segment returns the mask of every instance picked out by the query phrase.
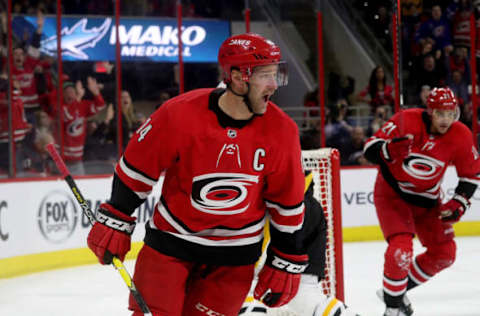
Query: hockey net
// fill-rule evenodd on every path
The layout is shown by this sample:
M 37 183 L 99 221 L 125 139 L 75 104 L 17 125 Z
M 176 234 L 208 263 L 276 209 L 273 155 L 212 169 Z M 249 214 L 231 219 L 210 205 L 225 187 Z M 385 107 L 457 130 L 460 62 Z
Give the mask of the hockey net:
M 302 151 L 303 167 L 313 173 L 314 189 L 314 196 L 321 204 L 324 211 L 327 224 L 327 234 L 326 257 L 325 278 L 322 282 L 322 287 L 325 294 L 329 296 L 333 296 L 344 301 L 343 264 L 342 228 L 341 219 L 340 167 L 340 156 L 338 150 L 330 148 L 321 148 L 323 149 L 309 150 Z M 267 315 L 280 316 L 299 316 L 289 310 L 288 305 L 283 307 L 269 310 Z
M 330 148 L 324 148 L 322 149 L 302 151 L 303 167 L 313 173 L 314 189 L 314 196 L 322 205 L 327 223 L 327 234 L 326 257 L 325 278 L 322 282 L 322 286 L 325 294 L 329 296 L 333 296 L 343 301 L 344 297 L 343 274 L 343 256 L 341 214 L 340 172 L 340 156 L 338 150 Z

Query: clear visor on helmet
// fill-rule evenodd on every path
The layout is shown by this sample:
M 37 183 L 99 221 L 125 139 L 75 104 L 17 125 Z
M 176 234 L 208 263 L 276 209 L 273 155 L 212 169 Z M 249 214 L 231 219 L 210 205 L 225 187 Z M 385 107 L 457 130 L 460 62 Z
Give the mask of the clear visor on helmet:
M 278 86 L 278 87 L 282 86 L 286 86 L 288 83 L 288 72 L 287 63 L 284 61 L 280 61 L 279 63 L 257 66 L 254 68 L 252 73 L 249 78 L 249 83 L 256 83 L 264 85 L 270 84 L 274 84 Z
M 445 118 L 450 119 L 454 121 L 458 120 L 460 116 L 460 111 L 458 106 L 456 106 L 455 109 L 451 110 L 452 109 L 433 109 L 432 111 L 432 115 L 434 115 L 438 118 L 444 119 Z

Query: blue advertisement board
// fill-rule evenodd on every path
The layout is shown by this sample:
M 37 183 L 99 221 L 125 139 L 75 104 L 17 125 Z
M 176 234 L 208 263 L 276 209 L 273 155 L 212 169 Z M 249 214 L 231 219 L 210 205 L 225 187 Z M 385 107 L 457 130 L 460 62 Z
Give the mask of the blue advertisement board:
M 119 36 L 122 61 L 141 61 L 178 62 L 178 33 L 176 20 L 167 18 L 121 18 L 119 25 Z M 115 61 L 116 28 L 114 19 L 109 17 L 62 17 L 61 37 L 62 59 L 70 61 Z M 216 20 L 184 19 L 182 29 L 183 58 L 184 62 L 217 62 L 217 55 L 220 45 L 230 34 L 230 25 L 228 21 Z M 57 49 L 56 18 L 46 16 L 41 41 L 40 52 L 56 57 Z M 25 32 L 32 33 L 36 30 L 36 17 L 30 16 L 18 16 L 13 19 L 12 26 L 17 37 L 22 38 Z

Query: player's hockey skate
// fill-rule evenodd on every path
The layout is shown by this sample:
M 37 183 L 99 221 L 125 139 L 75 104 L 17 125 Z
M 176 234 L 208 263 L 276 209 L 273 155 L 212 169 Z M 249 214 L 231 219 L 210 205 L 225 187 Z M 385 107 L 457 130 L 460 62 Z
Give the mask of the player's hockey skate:
M 387 307 L 385 312 L 383 316 L 407 316 L 411 314 L 407 314 L 399 308 L 391 308 Z
M 413 309 L 411 303 L 406 294 L 403 297 L 401 305 L 397 308 L 388 308 L 387 306 L 384 316 L 409 316 L 413 315 Z M 383 289 L 380 289 L 376 291 L 377 296 L 384 302 L 384 294 Z

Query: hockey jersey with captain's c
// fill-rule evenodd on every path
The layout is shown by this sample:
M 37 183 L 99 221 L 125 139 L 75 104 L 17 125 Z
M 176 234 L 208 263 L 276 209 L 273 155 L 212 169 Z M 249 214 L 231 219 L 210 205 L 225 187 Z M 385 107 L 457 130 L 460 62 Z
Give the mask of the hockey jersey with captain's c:
M 473 143 L 471 131 L 462 123 L 456 120 L 445 134 L 433 134 L 429 132 L 431 122 L 427 112 L 422 109 L 408 109 L 397 113 L 372 136 L 366 142 L 364 148 L 365 156 L 370 160 L 380 165 L 380 172 L 385 179 L 400 196 L 407 201 L 416 205 L 426 207 L 434 207 L 441 196 L 441 182 L 448 165 L 455 165 L 461 187 L 467 188 L 468 195 L 473 194 L 480 179 L 480 162 L 478 153 Z M 414 136 L 410 154 L 403 161 L 385 162 L 380 157 L 381 145 L 387 140 L 407 135 L 408 133 Z
M 232 265 L 254 263 L 260 254 L 267 211 L 273 228 L 272 241 L 276 247 L 288 253 L 299 252 L 301 243 L 295 239 L 296 233 L 302 226 L 304 214 L 303 196 L 304 178 L 302 170 L 298 130 L 294 122 L 273 103 L 269 102 L 266 113 L 244 121 L 233 120 L 219 109 L 218 100 L 224 89 L 200 89 L 181 95 L 166 102 L 141 126 L 132 138 L 116 168 L 116 177 L 141 199 L 146 198 L 163 171 L 165 175 L 161 197 L 155 208 L 152 218 L 147 225 L 146 244 L 165 254 L 185 259 L 209 263 Z

